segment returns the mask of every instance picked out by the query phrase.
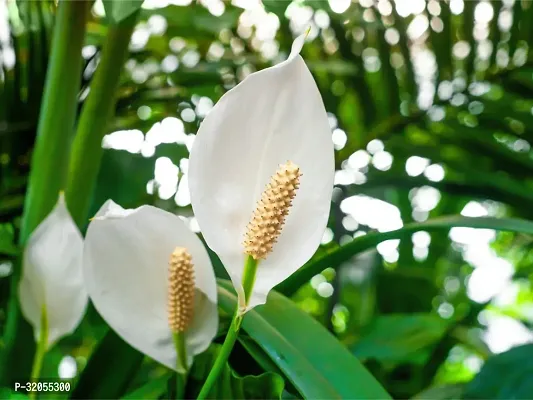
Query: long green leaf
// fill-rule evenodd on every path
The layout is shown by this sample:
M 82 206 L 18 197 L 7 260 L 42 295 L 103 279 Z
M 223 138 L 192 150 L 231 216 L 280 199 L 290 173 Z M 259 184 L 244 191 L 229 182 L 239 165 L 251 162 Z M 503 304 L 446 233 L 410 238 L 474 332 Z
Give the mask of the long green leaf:
M 123 342 L 111 329 L 100 342 L 82 373 L 71 395 L 70 399 L 93 399 L 118 398 L 123 395 L 126 391 L 133 375 L 136 373 L 143 359 L 143 355 Z
M 168 373 L 162 376 L 151 380 L 146 384 L 122 397 L 123 400 L 150 399 L 157 399 L 161 396 L 168 390 L 169 382 L 172 374 Z
M 463 392 L 464 384 L 460 383 L 461 384 L 450 384 L 442 385 L 431 387 L 416 395 L 412 400 L 424 400 L 428 399 L 437 400 L 455 400 L 461 398 L 462 392 Z
M 411 314 L 395 314 L 381 315 L 374 319 L 370 325 L 362 332 L 361 337 L 351 348 L 356 356 L 362 360 L 374 359 L 379 361 L 398 364 L 403 363 L 417 364 L 422 366 L 426 364 L 434 347 L 446 332 L 451 324 L 437 315 L 428 313 L 415 313 Z
M 101 59 L 90 86 L 90 92 L 81 112 L 75 139 L 73 143 L 68 173 L 66 196 L 68 206 L 73 218 L 82 229 L 89 214 L 90 203 L 97 179 L 104 150 L 101 145 L 103 136 L 107 133 L 107 127 L 114 112 L 116 100 L 116 90 L 118 86 L 123 65 L 127 55 L 128 46 L 138 14 L 134 12 L 121 22 L 110 27 L 103 47 Z M 114 2 L 116 8 L 125 2 Z
M 328 267 L 337 268 L 344 262 L 357 254 L 374 247 L 382 242 L 393 239 L 401 239 L 408 235 L 418 231 L 432 231 L 445 229 L 449 229 L 453 227 L 465 227 L 517 232 L 529 234 L 533 234 L 533 222 L 527 220 L 508 218 L 500 219 L 488 217 L 474 218 L 458 216 L 453 216 L 433 219 L 425 222 L 409 224 L 400 229 L 388 232 L 378 233 L 380 232 L 371 233 L 357 238 L 349 243 L 338 248 L 309 263 L 282 283 L 277 286 L 277 290 L 286 295 L 291 295 L 316 274 L 318 274 Z
M 377 381 L 347 349 L 319 323 L 300 309 L 290 300 L 276 292 L 271 292 L 267 304 L 257 307 L 246 314 L 243 320 L 243 328 L 263 349 L 290 380 L 304 398 L 315 399 L 339 399 L 348 398 L 385 399 L 390 397 Z M 234 311 L 238 300 L 230 282 L 219 280 L 219 305 L 226 312 L 230 313 Z

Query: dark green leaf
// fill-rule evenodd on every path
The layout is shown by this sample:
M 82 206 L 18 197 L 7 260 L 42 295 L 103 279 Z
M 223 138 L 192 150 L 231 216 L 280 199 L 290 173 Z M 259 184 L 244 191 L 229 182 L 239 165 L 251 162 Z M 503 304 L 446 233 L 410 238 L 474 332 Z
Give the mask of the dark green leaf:
M 246 350 L 258 363 L 265 371 L 275 372 L 281 375 L 284 374 L 265 352 L 253 339 L 244 335 L 240 335 L 238 339 L 243 346 Z
M 169 380 L 171 378 L 171 374 L 166 374 L 156 379 L 152 379 L 147 383 L 141 387 L 125 395 L 122 399 L 126 400 L 147 399 L 157 399 L 166 392 L 168 388 Z
M 144 356 L 126 344 L 111 329 L 100 342 L 90 358 L 88 363 L 82 372 L 80 377 L 71 395 L 71 399 L 93 399 L 116 398 L 124 395 L 133 377 L 136 373 L 140 366 Z M 98 377 L 96 382 L 94 377 Z
M 528 344 L 516 347 L 506 352 L 494 356 L 487 361 L 478 374 L 465 388 L 464 399 L 529 399 L 533 398 L 533 381 L 531 378 L 533 375 L 533 344 Z
M 442 385 L 431 387 L 416 395 L 412 400 L 425 400 L 429 399 L 436 400 L 454 400 L 460 398 L 464 388 L 464 384 L 450 384 L 446 385 Z
M 424 365 L 428 360 L 435 345 L 447 331 L 449 323 L 438 316 L 431 314 L 421 313 L 417 314 L 398 314 L 378 316 L 363 333 L 359 341 L 352 346 L 352 350 L 357 357 L 362 360 L 373 359 L 384 362 L 401 363 L 410 363 Z
M 278 374 L 271 372 L 267 372 L 258 376 L 250 376 L 239 377 L 227 364 L 216 383 L 213 387 L 208 398 L 219 399 L 280 399 L 284 388 L 284 381 Z M 213 344 L 207 351 L 197 356 L 191 369 L 187 386 L 188 398 L 196 398 L 219 353 L 221 346 Z
M 9 400 L 13 399 L 18 400 L 22 400 L 29 399 L 28 395 L 26 395 L 24 390 L 19 389 L 16 391 L 6 388 L 0 388 L 0 398 L 2 399 Z
M 151 158 L 146 158 L 139 154 L 133 154 L 123 150 L 113 150 L 109 149 L 104 152 L 96 189 L 90 214 L 91 217 L 107 199 L 112 199 L 122 206 L 127 208 L 134 207 L 145 202 L 148 196 L 146 192 L 146 184 L 153 176 L 155 159 Z
M 0 254 L 8 255 L 9 256 L 13 256 L 17 255 L 19 251 L 17 246 L 15 245 L 14 234 L 14 230 L 12 224 L 0 224 Z
M 301 310 L 290 300 L 275 292 L 270 292 L 267 304 L 257 307 L 246 314 L 243 321 L 243 328 L 262 348 L 290 380 L 304 398 L 324 398 L 331 399 L 351 398 L 382 399 L 389 398 L 388 394 L 362 364 L 322 326 L 318 322 Z M 237 300 L 229 281 L 219 281 L 219 305 L 225 312 L 231 312 L 236 309 Z

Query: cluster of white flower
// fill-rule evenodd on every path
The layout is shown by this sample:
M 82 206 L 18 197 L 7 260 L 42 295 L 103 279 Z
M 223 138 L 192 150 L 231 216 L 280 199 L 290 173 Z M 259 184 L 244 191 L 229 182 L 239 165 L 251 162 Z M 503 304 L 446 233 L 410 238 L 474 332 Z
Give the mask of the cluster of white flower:
M 253 74 L 223 96 L 202 123 L 190 153 L 189 180 L 192 207 L 206 243 L 221 259 L 236 289 L 244 312 L 265 302 L 269 291 L 296 271 L 313 255 L 320 243 L 328 220 L 334 175 L 334 151 L 328 119 L 319 91 L 300 53 L 306 38 L 303 34 L 295 40 L 289 58 L 280 64 Z M 89 298 L 106 322 L 130 345 L 170 368 L 175 369 L 179 351 L 173 340 L 174 331 L 169 323 L 169 308 L 175 313 L 186 308 L 169 305 L 169 299 L 180 297 L 175 293 L 169 294 L 169 260 L 176 247 L 185 249 L 192 270 L 185 274 L 191 281 L 170 288 L 186 286 L 192 310 L 188 310 L 184 348 L 189 366 L 193 357 L 206 349 L 216 335 L 218 326 L 216 278 L 207 251 L 200 240 L 177 215 L 146 205 L 133 209 L 124 209 L 109 199 L 90 222 L 85 241 L 68 212 L 64 199 L 61 195 L 57 206 L 32 235 L 25 250 L 23 275 L 20 285 L 20 300 L 24 315 L 33 326 L 37 339 L 47 326 L 48 347 L 74 330 L 82 319 Z M 243 238 L 263 189 L 279 165 L 292 161 L 302 173 L 296 194 L 292 193 L 289 210 L 268 210 L 283 213 L 283 224 L 277 228 L 276 243 L 258 263 L 252 287 L 243 288 L 246 259 Z M 174 315 L 175 320 L 186 316 Z

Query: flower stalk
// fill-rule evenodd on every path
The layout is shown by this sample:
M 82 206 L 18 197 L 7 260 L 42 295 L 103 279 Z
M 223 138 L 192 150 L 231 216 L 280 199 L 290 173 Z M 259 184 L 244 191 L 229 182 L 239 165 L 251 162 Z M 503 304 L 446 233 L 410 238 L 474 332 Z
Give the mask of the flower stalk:
M 254 257 L 249 255 L 246 259 L 243 274 L 243 279 L 242 284 L 244 292 L 245 298 L 245 303 L 245 308 L 251 295 L 255 281 L 257 269 L 259 262 L 259 260 L 254 259 Z
M 38 382 L 40 375 L 43 363 L 44 356 L 46 352 L 48 343 L 48 320 L 46 311 L 43 307 L 41 315 L 41 328 L 34 359 L 32 368 L 31 377 L 31 382 Z M 35 399 L 37 392 L 33 391 L 27 396 L 31 399 Z
M 238 305 L 227 334 L 218 356 L 198 396 L 198 399 L 205 399 L 209 394 L 213 386 L 228 360 L 235 343 L 238 337 L 246 304 L 244 307 Z M 252 256 L 248 256 L 244 268 L 243 282 L 242 282 L 245 295 L 245 303 L 247 303 L 252 291 L 254 285 L 256 273 L 259 261 L 254 259 Z
M 187 355 L 185 337 L 185 332 L 175 332 L 173 335 L 174 342 L 177 354 L 176 365 L 176 371 L 185 370 L 185 373 L 176 372 L 176 399 L 182 399 L 185 390 L 186 378 L 188 368 L 187 363 Z
M 237 339 L 243 317 L 236 311 L 223 344 L 221 348 L 218 356 L 197 398 L 199 400 L 207 398 L 216 381 L 222 370 L 225 366 Z

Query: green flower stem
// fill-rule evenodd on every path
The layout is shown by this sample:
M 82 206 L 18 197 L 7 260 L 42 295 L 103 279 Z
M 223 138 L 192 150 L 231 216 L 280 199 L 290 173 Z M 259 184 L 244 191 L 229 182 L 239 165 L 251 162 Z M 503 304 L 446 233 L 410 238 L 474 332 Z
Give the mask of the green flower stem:
M 40 375 L 43 363 L 44 356 L 47 350 L 48 344 L 48 320 L 45 308 L 43 308 L 41 315 L 41 329 L 38 341 L 33 364 L 31 375 L 31 381 L 38 382 Z M 30 392 L 28 397 L 35 400 L 37 392 L 33 391 L 34 392 Z
M 177 370 L 183 370 L 187 371 L 188 367 L 187 362 L 187 354 L 185 336 L 184 332 L 177 332 L 173 334 L 174 342 L 177 354 L 176 364 Z M 176 383 L 176 399 L 182 399 L 185 391 L 186 377 L 187 372 L 183 373 L 184 374 L 177 372 Z
M 225 366 L 232 350 L 237 339 L 242 319 L 242 317 L 236 312 L 233 318 L 226 337 L 218 356 L 197 398 L 198 400 L 202 399 L 206 399 L 209 394 L 222 370 Z
M 252 256 L 248 256 L 246 260 L 243 272 L 242 285 L 244 290 L 245 298 L 245 303 L 247 304 L 253 288 L 255 282 L 256 274 L 258 263 Z
M 75 138 L 73 143 L 66 188 L 66 200 L 70 213 L 80 228 L 86 224 L 93 192 L 97 178 L 103 153 L 101 144 L 110 122 L 114 114 L 121 72 L 128 54 L 128 45 L 139 13 L 135 13 L 118 23 L 109 27 L 99 63 L 91 82 L 90 91 L 82 109 Z
M 83 66 L 81 52 L 92 1 L 75 1 L 61 0 L 58 5 L 45 84 L 44 88 L 30 175 L 21 224 L 20 242 L 21 246 L 25 244 L 31 233 L 49 213 L 57 202 L 60 189 L 64 187 L 64 180 L 77 109 L 77 98 L 80 87 Z M 22 316 L 18 304 L 17 288 L 22 264 L 20 260 L 16 263 L 10 282 L 11 287 L 6 325 L 4 335 L 6 345 L 0 354 L 0 386 L 11 386 L 13 377 L 21 378 L 30 374 L 31 360 L 34 350 L 33 337 L 31 327 Z
M 225 366 L 237 339 L 243 317 L 239 311 L 239 302 L 224 342 L 221 348 L 218 356 L 198 396 L 198 400 L 207 398 L 218 377 Z M 245 295 L 245 304 L 247 304 L 255 282 L 255 278 L 258 265 L 258 261 L 249 256 L 248 256 L 245 262 L 242 283 Z

